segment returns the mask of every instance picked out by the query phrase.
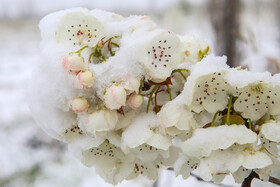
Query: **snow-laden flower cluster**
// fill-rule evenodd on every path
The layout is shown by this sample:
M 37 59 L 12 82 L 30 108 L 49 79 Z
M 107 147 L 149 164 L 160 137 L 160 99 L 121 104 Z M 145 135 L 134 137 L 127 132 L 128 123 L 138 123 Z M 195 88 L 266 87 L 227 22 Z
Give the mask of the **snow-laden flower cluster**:
M 126 18 L 116 14 L 99 10 L 73 9 L 49 14 L 40 23 L 42 38 L 41 49 L 42 53 L 34 72 L 30 97 L 30 107 L 38 124 L 51 136 L 67 143 L 71 152 L 86 166 L 95 167 L 98 173 L 109 183 L 116 184 L 124 180 L 130 180 L 142 175 L 155 180 L 162 169 L 173 167 L 176 174 L 187 178 L 193 170 L 198 170 L 200 177 L 207 181 L 221 182 L 226 175 L 232 174 L 236 182 L 241 182 L 254 170 L 263 180 L 267 180 L 270 174 L 279 168 L 277 145 L 280 141 L 280 76 L 267 73 L 253 73 L 237 68 L 229 68 L 226 64 L 226 57 L 213 56 L 206 42 L 193 36 L 179 36 L 169 31 L 160 29 L 146 16 L 131 16 Z

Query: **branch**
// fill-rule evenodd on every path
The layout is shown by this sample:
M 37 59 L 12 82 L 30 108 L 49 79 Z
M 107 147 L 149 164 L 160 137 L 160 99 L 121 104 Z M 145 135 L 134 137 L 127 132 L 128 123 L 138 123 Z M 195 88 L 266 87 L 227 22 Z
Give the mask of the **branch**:
M 241 187 L 251 187 L 251 183 L 254 178 L 258 178 L 259 179 L 258 173 L 257 175 L 253 170 L 247 178 L 245 178 L 245 179 L 242 183 Z
M 254 178 L 259 179 L 260 179 L 259 175 L 253 171 L 252 171 L 250 175 L 246 178 L 245 179 L 242 184 L 241 187 L 251 187 L 251 182 L 252 182 Z M 271 183 L 275 184 L 279 186 L 280 186 L 280 179 L 270 176 L 268 181 Z
M 273 177 L 270 176 L 268 181 L 279 186 L 280 186 L 280 179 Z

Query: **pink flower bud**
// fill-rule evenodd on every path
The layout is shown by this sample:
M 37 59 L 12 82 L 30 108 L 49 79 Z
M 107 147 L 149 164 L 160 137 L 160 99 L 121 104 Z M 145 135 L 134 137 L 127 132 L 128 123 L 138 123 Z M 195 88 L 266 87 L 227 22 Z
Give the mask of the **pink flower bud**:
M 72 110 L 76 113 L 81 113 L 87 111 L 89 107 L 89 105 L 88 101 L 84 98 L 74 98 L 71 103 Z
M 93 72 L 86 70 L 79 72 L 77 76 L 79 81 L 83 86 L 87 88 L 92 86 L 94 83 L 94 76 Z
M 143 96 L 135 93 L 131 95 L 128 100 L 128 104 L 131 108 L 136 109 L 137 109 L 142 105 L 143 101 Z
M 117 84 L 115 84 L 108 88 L 107 88 L 106 92 L 104 96 L 104 100 L 106 107 L 112 110 L 117 109 L 118 109 L 122 106 L 125 106 L 126 100 L 126 93 L 125 88 Z
M 64 58 L 63 63 L 64 68 L 70 71 L 77 72 L 78 72 L 84 69 L 84 58 L 78 53 L 70 53 Z

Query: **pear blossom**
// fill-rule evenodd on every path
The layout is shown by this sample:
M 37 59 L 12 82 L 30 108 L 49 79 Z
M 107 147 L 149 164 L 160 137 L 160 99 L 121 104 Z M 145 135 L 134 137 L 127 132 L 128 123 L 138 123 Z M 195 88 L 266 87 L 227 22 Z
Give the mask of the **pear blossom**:
M 261 118 L 264 114 L 268 113 L 272 115 L 279 115 L 280 113 L 280 96 L 279 98 L 280 92 L 280 86 L 275 86 L 272 84 L 261 82 L 257 82 L 259 83 L 252 83 L 244 87 L 237 89 L 238 97 L 234 104 L 234 109 L 239 112 L 241 112 L 241 115 L 245 118 L 250 118 L 250 119 L 255 121 Z
M 278 157 L 279 153 L 278 147 L 277 146 L 280 141 L 280 135 L 279 137 L 280 129 L 280 123 L 277 121 L 272 120 L 262 124 L 260 131 L 260 139 L 262 144 L 267 151 L 272 155 L 276 157 Z
M 194 112 L 198 113 L 204 110 L 208 111 L 210 113 L 214 113 L 220 110 L 222 110 L 227 106 L 228 102 L 229 92 L 230 88 L 225 76 L 229 70 L 227 65 L 225 63 L 225 58 L 219 57 L 208 56 L 198 63 L 193 66 L 191 70 L 192 73 L 189 77 L 184 89 L 183 93 L 186 100 L 186 104 L 190 110 L 194 111 Z
M 222 149 L 214 151 L 207 157 L 201 159 L 200 164 L 198 168 L 200 175 L 203 179 L 207 181 L 211 180 L 214 174 L 226 174 L 233 173 L 237 172 L 240 167 L 250 170 L 257 168 L 264 168 L 272 164 L 272 160 L 268 155 L 261 151 L 255 150 L 250 149 L 249 145 L 242 145 L 234 144 L 226 150 Z M 243 174 L 239 170 L 239 175 Z
M 107 140 L 104 141 L 104 142 L 97 147 L 94 147 L 90 149 L 83 151 L 83 163 L 87 166 L 89 167 L 93 165 L 97 165 L 105 169 L 111 168 L 114 167 L 117 162 L 118 158 L 120 160 L 124 158 L 124 154 L 121 150 L 121 149 L 116 146 L 112 144 Z
M 66 129 L 66 131 L 65 129 L 61 135 L 62 139 L 63 139 L 68 143 L 72 142 L 73 140 L 78 139 L 85 134 L 84 133 L 80 128 L 81 127 L 73 125 L 72 127 Z
M 152 162 L 143 162 L 139 160 L 135 160 L 137 161 L 134 161 L 134 165 L 133 169 L 128 177 L 128 179 L 133 179 L 139 176 L 140 175 L 145 176 L 150 179 L 155 181 L 158 175 L 158 170 L 156 165 Z
M 180 41 L 178 37 L 174 34 L 170 32 L 161 32 L 161 33 L 155 36 L 149 43 L 146 50 L 147 59 L 145 61 L 143 65 L 147 73 L 154 82 L 163 82 L 166 78 L 170 76 L 172 71 L 180 64 L 180 61 L 178 51 Z
M 203 40 L 195 36 L 191 35 L 185 35 L 180 37 L 181 43 L 180 49 L 181 53 L 181 57 L 183 62 L 188 62 L 195 63 L 201 61 L 201 58 L 200 53 L 205 53 L 202 55 L 208 55 L 211 53 L 209 45 Z
M 94 76 L 93 72 L 86 70 L 79 72 L 77 76 L 79 81 L 83 86 L 87 88 L 92 86 L 94 83 Z
M 125 106 L 126 102 L 126 93 L 125 88 L 118 84 L 113 84 L 113 85 L 109 87 L 106 89 L 106 93 L 104 95 L 104 100 L 106 107 L 112 110 L 117 109 L 118 109 L 122 106 Z
M 76 113 L 82 113 L 88 110 L 88 109 L 90 105 L 89 103 L 85 98 L 77 97 L 78 98 L 74 98 L 71 103 L 72 110 Z
M 80 11 L 74 11 L 67 13 L 61 18 L 59 26 L 57 29 L 56 34 L 56 41 L 59 43 L 69 44 L 75 46 L 83 46 L 81 45 L 87 46 L 94 47 L 97 43 L 100 40 L 106 35 L 105 30 L 103 24 L 99 21 L 93 16 L 88 13 L 90 12 Z
M 181 154 L 180 152 L 179 157 L 175 163 L 174 164 L 174 171 L 176 175 L 176 176 L 181 175 L 182 175 L 183 179 L 187 179 L 190 175 L 191 172 L 196 169 L 199 165 L 199 159 L 194 158 L 190 158 L 186 156 L 182 153 Z
M 63 67 L 68 70 L 74 72 L 78 72 L 84 69 L 84 58 L 78 53 L 69 53 L 63 60 Z

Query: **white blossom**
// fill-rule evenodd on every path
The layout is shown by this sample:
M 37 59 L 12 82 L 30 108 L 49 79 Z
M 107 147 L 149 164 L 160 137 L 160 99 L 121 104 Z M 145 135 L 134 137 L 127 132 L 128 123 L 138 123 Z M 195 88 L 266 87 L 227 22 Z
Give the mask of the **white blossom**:
M 209 45 L 206 42 L 199 38 L 195 36 L 191 35 L 185 35 L 180 37 L 181 43 L 180 49 L 181 53 L 181 57 L 183 62 L 188 62 L 195 63 L 201 61 L 202 58 L 211 53 Z
M 206 109 L 209 113 L 214 113 L 220 110 L 222 110 L 226 107 L 228 103 L 229 90 L 229 86 L 224 76 L 228 73 L 228 68 L 225 62 L 225 58 L 219 57 L 208 56 L 198 63 L 193 66 L 191 70 L 191 74 L 188 79 L 187 83 L 185 85 L 184 90 L 182 94 L 184 94 L 185 102 L 189 109 L 194 111 L 198 113 Z
M 170 32 L 161 32 L 161 33 L 157 35 L 151 40 L 147 46 L 146 53 L 147 57 L 145 60 L 144 64 L 144 68 L 152 80 L 156 82 L 161 82 L 171 75 L 172 70 L 173 70 L 179 65 L 180 61 L 178 51 L 180 41 L 178 37 L 174 34 Z
M 63 16 L 60 21 L 60 24 L 56 32 L 56 40 L 58 43 L 62 43 L 69 44 L 75 46 L 81 46 L 83 45 L 93 47 L 97 44 L 97 42 L 105 36 L 105 30 L 103 24 L 97 20 L 94 16 L 90 15 L 89 12 L 81 11 L 72 11 Z

